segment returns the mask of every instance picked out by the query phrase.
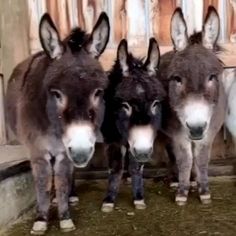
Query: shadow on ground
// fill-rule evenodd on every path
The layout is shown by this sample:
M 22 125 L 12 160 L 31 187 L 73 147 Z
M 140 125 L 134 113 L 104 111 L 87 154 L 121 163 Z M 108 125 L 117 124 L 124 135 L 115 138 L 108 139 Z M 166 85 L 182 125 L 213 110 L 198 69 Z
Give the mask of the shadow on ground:
M 78 191 L 80 199 L 79 205 L 72 208 L 73 219 L 77 227 L 77 230 L 66 234 L 59 231 L 58 222 L 56 219 L 56 210 L 52 209 L 49 229 L 47 233 L 48 236 L 70 235 L 91 236 L 93 235 L 98 236 L 168 236 L 203 235 L 213 235 L 232 236 L 236 235 L 236 191 L 235 182 L 231 181 L 212 181 L 211 186 L 213 201 L 211 205 L 201 205 L 195 192 L 191 193 L 188 204 L 183 207 L 176 206 L 173 201 L 174 196 L 174 192 L 162 183 L 155 183 L 151 180 L 145 180 L 147 210 L 134 210 L 132 203 L 131 186 L 122 185 L 118 199 L 115 212 L 105 214 L 100 211 L 101 202 L 104 196 L 106 187 L 106 181 L 94 181 L 80 182 L 78 185 Z M 33 216 L 28 217 L 15 225 L 7 232 L 7 236 L 23 236 L 28 235 L 33 222 Z

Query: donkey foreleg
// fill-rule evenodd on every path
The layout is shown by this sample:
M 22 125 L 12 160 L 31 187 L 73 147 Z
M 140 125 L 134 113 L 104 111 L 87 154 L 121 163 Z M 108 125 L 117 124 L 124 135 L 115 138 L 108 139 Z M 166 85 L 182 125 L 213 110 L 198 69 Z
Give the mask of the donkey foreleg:
M 75 229 L 75 227 L 72 220 L 71 220 L 69 208 L 69 195 L 71 188 L 72 181 L 73 175 L 73 166 L 69 159 L 63 154 L 59 154 L 61 155 L 56 156 L 56 158 L 54 166 L 54 185 L 55 183 L 56 196 L 58 204 L 58 214 L 60 222 L 60 227 L 63 232 L 69 232 Z
M 130 157 L 129 172 L 131 174 L 132 186 L 133 195 L 135 208 L 138 209 L 146 209 L 146 205 L 144 201 L 144 195 L 143 176 L 143 169 L 144 165 L 141 163 L 139 163 L 133 159 L 131 155 Z
M 178 169 L 178 174 L 179 184 L 175 200 L 176 203 L 181 206 L 186 204 L 189 191 L 190 187 L 190 178 L 193 160 L 193 157 L 191 147 L 191 143 L 186 141 L 184 142 L 177 142 L 177 140 L 174 144 L 174 150 L 176 157 L 176 161 Z
M 103 201 L 103 204 L 101 210 L 104 212 L 110 212 L 112 211 L 114 207 L 114 203 L 118 193 L 121 179 L 122 179 L 123 170 L 124 166 L 124 154 L 121 145 L 113 144 L 112 144 L 108 146 L 107 150 L 109 169 L 108 184 L 108 188 L 106 196 Z
M 48 213 L 50 205 L 50 193 L 52 186 L 52 169 L 50 161 L 50 156 L 49 154 L 42 157 L 33 157 L 31 161 L 32 171 L 34 179 L 36 192 L 37 206 L 37 216 L 31 231 L 31 234 L 40 235 L 44 234 L 46 232 L 47 228 L 48 217 Z
M 196 142 L 194 146 L 194 166 L 196 174 L 197 182 L 198 186 L 198 190 L 200 199 L 203 204 L 207 204 L 211 202 L 211 195 L 209 189 L 208 170 L 209 158 L 210 160 L 211 147 L 210 145 L 204 144 L 200 142 Z

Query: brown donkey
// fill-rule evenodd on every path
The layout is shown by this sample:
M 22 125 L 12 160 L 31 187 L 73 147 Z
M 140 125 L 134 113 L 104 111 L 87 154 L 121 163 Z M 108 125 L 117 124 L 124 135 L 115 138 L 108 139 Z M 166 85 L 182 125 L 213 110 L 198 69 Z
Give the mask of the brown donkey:
M 46 12 L 41 19 L 39 27 L 39 35 L 44 52 L 40 52 L 27 59 L 15 68 L 9 82 L 7 92 L 7 116 L 11 127 L 21 142 L 25 144 L 29 150 L 36 190 L 37 204 L 37 217 L 31 230 L 31 234 L 43 234 L 47 229 L 48 214 L 50 203 L 50 191 L 54 183 L 58 205 L 58 212 L 61 230 L 67 232 L 76 229 L 70 217 L 68 205 L 69 197 L 72 187 L 72 180 L 73 166 L 84 168 L 93 156 L 97 134 L 103 120 L 104 107 L 103 92 L 107 85 L 107 79 L 106 75 L 97 59 L 104 50 L 108 42 L 110 29 L 108 17 L 105 13 L 101 14 L 90 35 L 77 28 L 63 41 L 61 41 L 57 30 L 50 17 Z
M 190 185 L 190 177 L 192 165 L 196 174 L 200 199 L 202 203 L 209 203 L 211 200 L 208 181 L 208 164 L 211 152 L 212 144 L 217 133 L 221 127 L 224 121 L 226 105 L 226 98 L 221 79 L 223 68 L 221 63 L 213 52 L 217 49 L 217 41 L 219 33 L 220 23 L 219 17 L 216 11 L 213 7 L 209 7 L 207 15 L 204 22 L 202 33 L 196 33 L 188 39 L 186 23 L 181 9 L 177 8 L 172 16 L 171 25 L 171 35 L 175 50 L 162 56 L 160 68 L 161 79 L 165 88 L 168 93 L 168 100 L 166 106 L 163 106 L 163 131 L 169 136 L 171 141 L 168 147 L 167 151 L 172 157 L 175 156 L 178 172 L 179 185 L 175 200 L 177 204 L 182 205 L 186 203 Z

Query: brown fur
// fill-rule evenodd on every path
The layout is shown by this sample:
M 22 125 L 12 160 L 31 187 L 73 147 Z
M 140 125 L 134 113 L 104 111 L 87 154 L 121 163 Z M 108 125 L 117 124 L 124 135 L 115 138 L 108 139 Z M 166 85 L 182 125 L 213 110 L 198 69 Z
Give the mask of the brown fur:
M 99 131 L 103 119 L 104 107 L 102 96 L 103 92 L 107 85 L 107 77 L 101 65 L 97 59 L 104 49 L 108 41 L 109 33 L 109 22 L 105 13 L 102 13 L 98 21 L 93 30 L 92 35 L 88 35 L 79 29 L 75 29 L 71 33 L 64 41 L 60 41 L 57 31 L 49 15 L 45 14 L 42 18 L 40 24 L 40 38 L 44 51 L 36 54 L 30 57 L 18 65 L 14 70 L 9 81 L 7 90 L 6 101 L 7 115 L 10 127 L 17 135 L 19 141 L 26 145 L 30 152 L 32 169 L 35 181 L 37 201 L 37 216 L 36 221 L 47 221 L 50 202 L 50 191 L 52 187 L 52 181 L 54 181 L 58 203 L 58 212 L 60 221 L 70 219 L 70 215 L 68 207 L 69 195 L 72 190 L 72 181 L 73 163 L 89 161 L 94 146 L 88 147 L 89 153 L 75 149 L 75 150 L 64 142 L 70 142 L 71 134 L 68 136 L 68 129 L 77 125 L 90 127 L 94 137 L 95 133 Z
M 176 197 L 176 202 L 182 204 L 183 199 L 187 200 L 187 196 L 190 184 L 190 175 L 193 164 L 198 184 L 200 197 L 205 196 L 209 196 L 208 173 L 207 169 L 213 141 L 224 121 L 226 105 L 226 97 L 221 79 L 223 68 L 222 64 L 213 52 L 217 46 L 216 41 L 218 37 L 217 30 L 211 28 L 212 32 L 199 33 L 186 39 L 186 31 L 182 31 L 183 35 L 180 37 L 181 33 L 177 32 L 176 27 L 182 24 L 183 29 L 186 25 L 181 10 L 177 9 L 173 15 L 172 20 L 172 38 L 175 46 L 178 50 L 164 54 L 161 59 L 160 70 L 159 74 L 162 82 L 168 94 L 168 98 L 163 109 L 163 125 L 162 123 L 163 132 L 170 138 L 170 142 L 167 147 L 169 155 L 175 154 L 178 170 L 179 187 Z M 188 132 L 192 132 L 192 126 L 190 130 L 184 118 L 185 107 L 189 101 L 196 104 L 204 101 L 205 106 L 209 107 L 212 111 L 209 123 L 206 122 L 207 128 L 205 135 L 196 139 Z M 212 21 L 220 21 L 214 8 L 210 7 L 204 24 L 211 24 L 210 17 Z M 178 38 L 188 43 L 183 49 Z M 208 37 L 209 34 L 215 35 L 215 41 L 211 42 Z M 209 43 L 205 45 L 211 46 L 211 50 L 204 47 L 204 41 Z M 194 109 L 188 113 L 194 113 Z

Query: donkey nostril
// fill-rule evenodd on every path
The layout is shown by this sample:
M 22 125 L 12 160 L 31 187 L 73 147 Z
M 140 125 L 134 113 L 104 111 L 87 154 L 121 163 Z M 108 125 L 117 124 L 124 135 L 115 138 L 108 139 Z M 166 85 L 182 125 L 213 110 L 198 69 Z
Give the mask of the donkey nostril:
M 194 137 L 199 138 L 203 136 L 204 131 L 206 128 L 207 127 L 207 123 L 205 121 L 205 123 L 198 125 L 189 125 L 187 122 L 186 124 L 189 130 L 192 137 Z
M 72 152 L 72 148 L 70 147 L 68 147 L 68 151 L 71 155 Z

